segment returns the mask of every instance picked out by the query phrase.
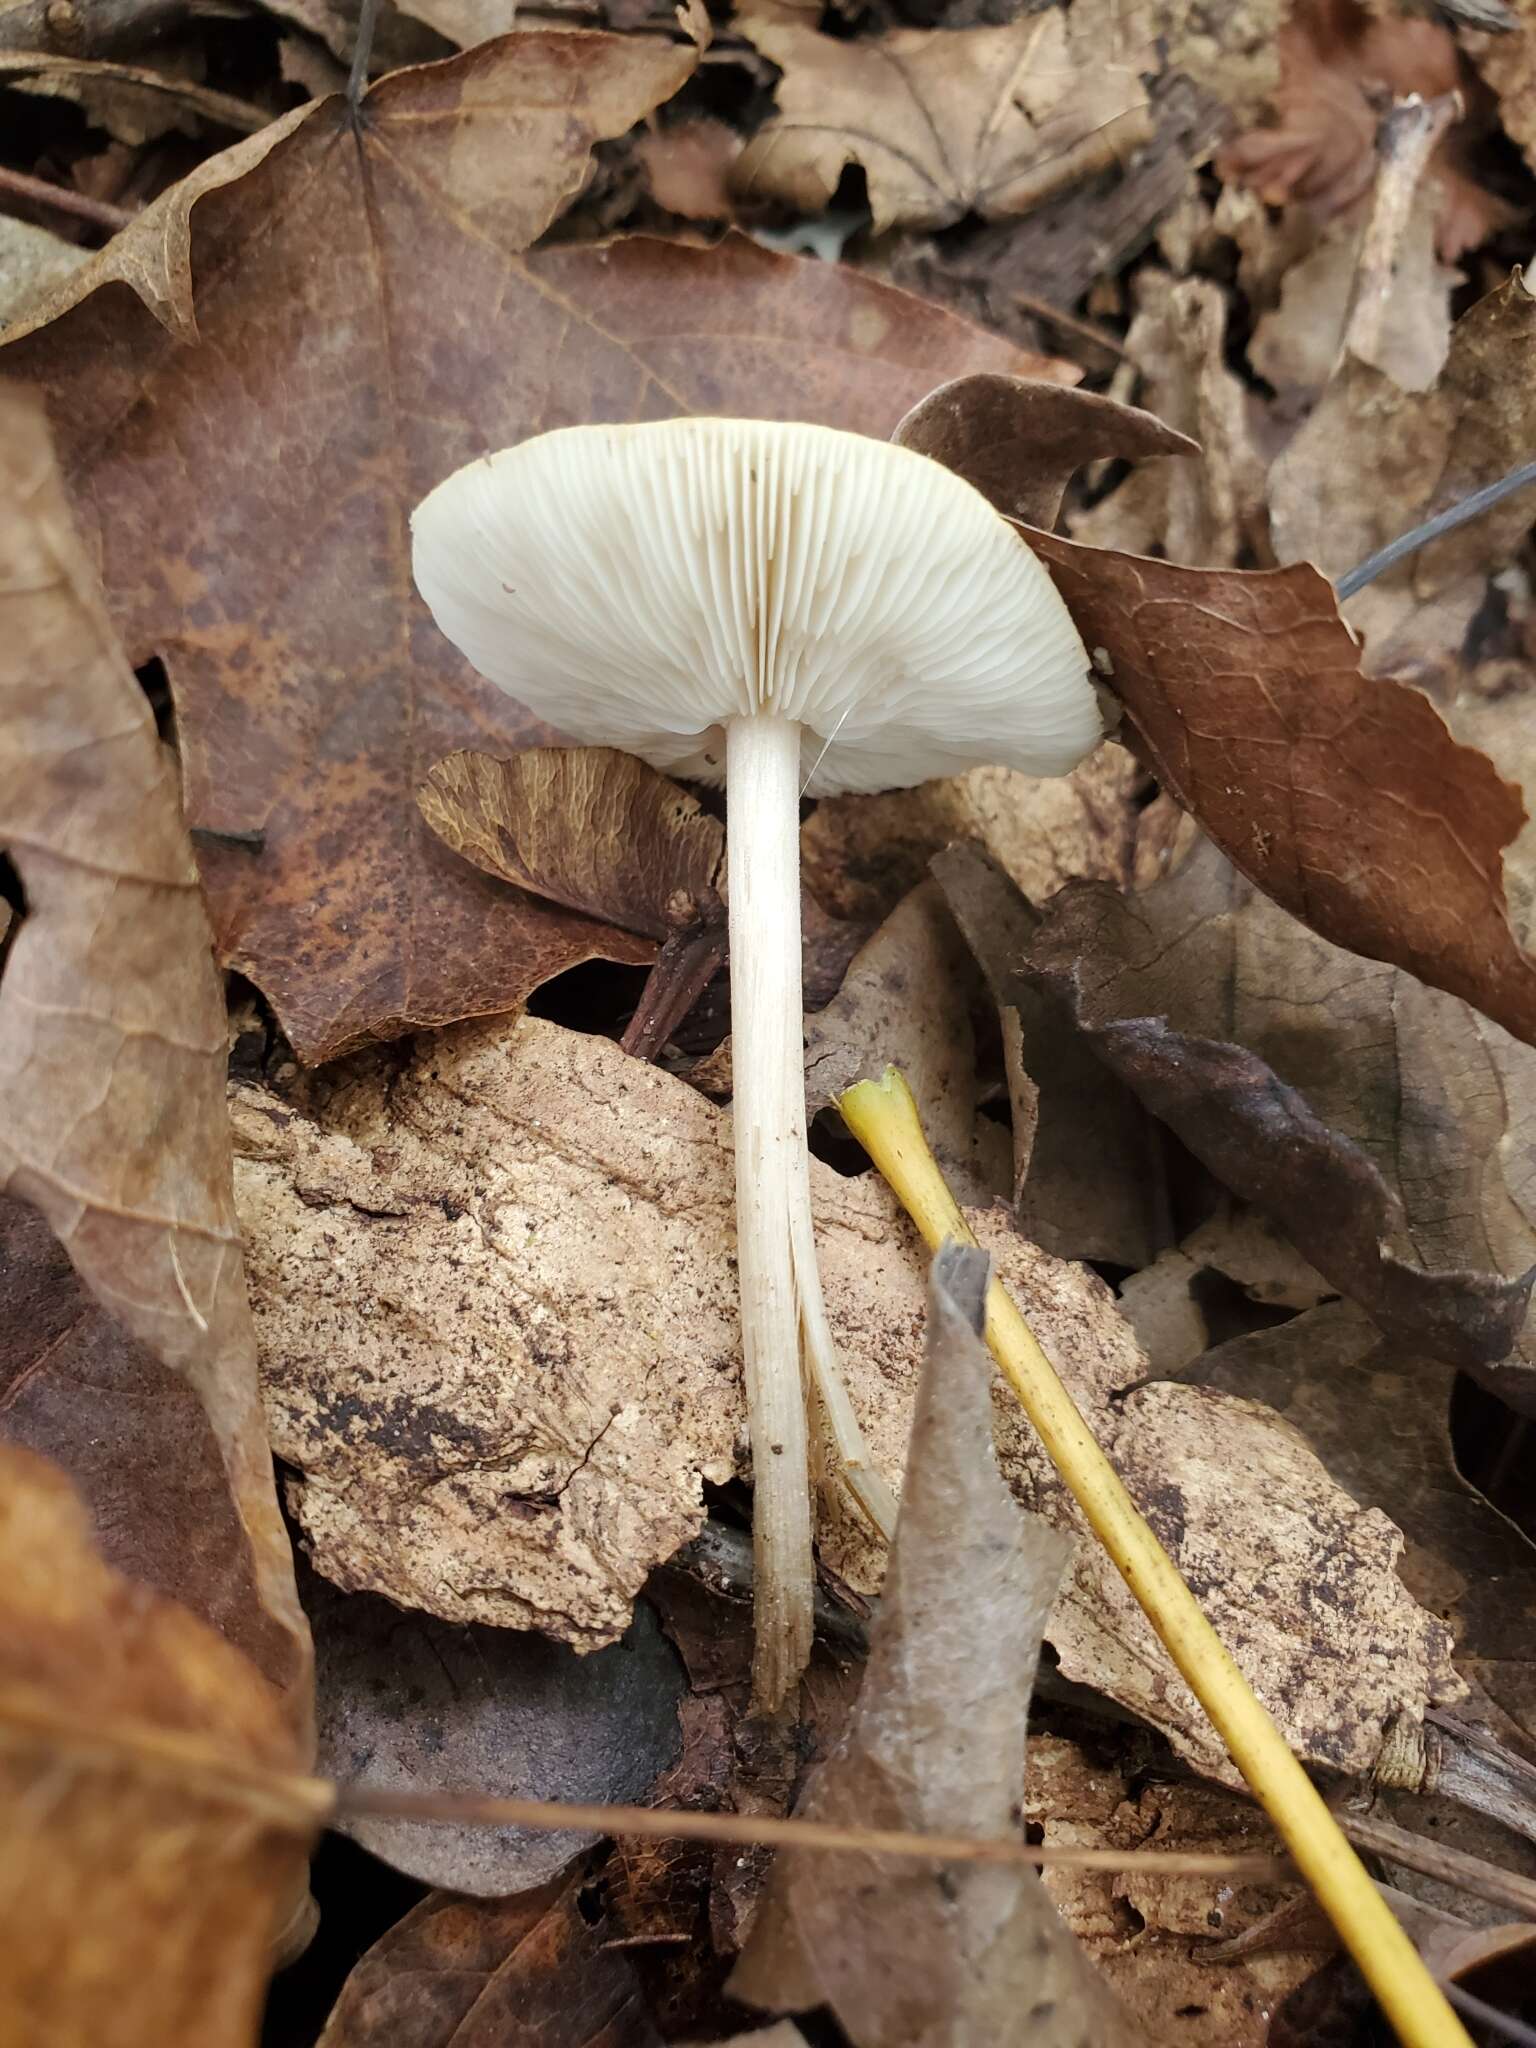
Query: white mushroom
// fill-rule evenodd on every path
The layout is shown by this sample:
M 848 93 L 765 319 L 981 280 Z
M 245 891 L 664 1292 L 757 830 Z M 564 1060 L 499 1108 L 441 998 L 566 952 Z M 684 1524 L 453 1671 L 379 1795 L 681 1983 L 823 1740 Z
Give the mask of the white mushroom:
M 893 789 L 991 762 L 1046 776 L 1068 772 L 1102 737 L 1087 654 L 1063 602 L 1029 547 L 973 487 L 928 458 L 886 443 L 814 426 L 706 419 L 554 431 L 464 467 L 433 491 L 414 513 L 415 579 L 439 626 L 481 673 L 578 742 L 622 748 L 677 776 L 726 784 L 739 1272 L 748 1411 L 754 1464 L 757 1637 L 753 1701 L 764 1712 L 782 1704 L 809 1656 L 813 1589 L 812 1512 L 800 1363 L 802 1339 L 845 1483 L 872 1521 L 889 1532 L 890 1499 L 867 1457 L 838 1372 L 815 1264 L 804 1106 L 798 827 L 801 795 Z

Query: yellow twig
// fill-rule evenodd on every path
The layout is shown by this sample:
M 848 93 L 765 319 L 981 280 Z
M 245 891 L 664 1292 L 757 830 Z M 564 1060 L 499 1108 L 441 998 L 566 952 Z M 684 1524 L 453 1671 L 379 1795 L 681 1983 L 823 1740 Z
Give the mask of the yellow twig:
M 986 1338 L 996 1360 L 1090 1524 L 1218 1732 L 1398 2033 L 1404 2048 L 1472 2048 L 1468 2035 L 1308 1778 L 1129 1495 L 1012 1300 L 994 1278 L 987 1300 Z M 950 1238 L 976 1243 L 924 1138 L 915 1102 L 902 1076 L 892 1067 L 880 1081 L 861 1081 L 839 1100 L 844 1120 L 888 1181 L 931 1248 Z

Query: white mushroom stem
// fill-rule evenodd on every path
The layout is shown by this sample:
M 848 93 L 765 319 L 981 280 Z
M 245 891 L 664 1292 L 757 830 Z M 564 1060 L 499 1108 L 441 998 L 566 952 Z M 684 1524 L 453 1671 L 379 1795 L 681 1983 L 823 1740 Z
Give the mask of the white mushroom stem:
M 749 1427 L 753 1452 L 756 1637 L 754 1704 L 765 1713 L 779 1706 L 803 1669 L 810 1652 L 814 1585 L 812 1503 L 801 1342 L 831 1441 L 834 1474 L 877 1534 L 889 1541 L 896 1516 L 890 1489 L 870 1460 L 840 1373 L 819 1279 L 811 1205 L 805 1104 L 799 858 L 800 724 L 780 716 L 762 714 L 731 720 L 727 726 L 728 872 L 739 1281 Z
M 746 1393 L 754 1475 L 754 1708 L 769 1713 L 779 1708 L 809 1659 L 814 1581 L 807 1431 L 800 1370 L 800 1318 L 791 1220 L 806 1157 L 798 842 L 801 736 L 797 722 L 765 713 L 731 720 L 727 726 L 728 884 L 738 1268 Z

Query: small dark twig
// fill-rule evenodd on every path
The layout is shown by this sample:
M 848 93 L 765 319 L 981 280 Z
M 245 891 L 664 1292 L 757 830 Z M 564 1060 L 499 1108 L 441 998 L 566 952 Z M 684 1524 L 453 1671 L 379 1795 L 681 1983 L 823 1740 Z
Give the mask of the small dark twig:
M 1536 2048 L 1536 2031 L 1514 2016 L 1504 2013 L 1454 1982 L 1442 1980 L 1442 1987 L 1449 2002 L 1467 2017 L 1492 2030 L 1498 2038 L 1517 2044 L 1517 2048 Z
M 1430 542 L 1481 515 L 1515 491 L 1536 483 L 1536 461 L 1529 462 L 1414 528 L 1371 555 L 1335 583 L 1336 595 L 1341 602 Z
M 380 0 L 362 0 L 357 26 L 352 62 L 347 87 L 347 98 L 350 111 L 355 119 L 368 86 L 369 69 L 380 9 Z
M 132 211 L 0 165 L 0 196 L 13 196 L 85 221 L 114 235 L 132 223 L 137 215 Z
M 640 995 L 639 1002 L 621 1041 L 624 1051 L 651 1061 L 691 1010 L 724 961 L 727 941 L 724 908 L 718 904 L 665 940 Z

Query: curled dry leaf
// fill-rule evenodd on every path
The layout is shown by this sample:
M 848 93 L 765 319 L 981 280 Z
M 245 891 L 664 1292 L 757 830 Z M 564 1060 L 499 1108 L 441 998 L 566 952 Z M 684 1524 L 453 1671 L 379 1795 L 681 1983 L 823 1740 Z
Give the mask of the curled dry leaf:
M 234 1094 L 239 1180 L 275 1446 L 302 1476 L 291 1496 L 319 1568 L 335 1580 L 459 1622 L 533 1627 L 587 1649 L 617 1638 L 646 1573 L 701 1527 L 703 1485 L 743 1472 L 746 1458 L 731 1220 L 729 1120 L 685 1083 L 627 1057 L 611 1043 L 526 1018 L 511 1026 L 467 1025 L 420 1046 L 403 1066 L 378 1056 L 306 1086 L 307 1103 L 241 1087 Z M 1193 1387 L 1143 1388 L 1148 1363 L 1101 1281 L 1026 1244 L 1002 1215 L 976 1210 L 970 1219 L 1128 1484 L 1300 1755 L 1360 1775 L 1371 1770 L 1390 1722 L 1417 1723 L 1429 1702 L 1455 1692 L 1442 1630 L 1409 1599 L 1395 1575 L 1397 1532 L 1334 1486 L 1297 1436 L 1261 1409 Z M 857 1413 L 879 1470 L 898 1479 L 918 1367 L 923 1299 L 918 1241 L 877 1177 L 846 1178 L 813 1160 L 812 1189 L 829 1315 Z M 1068 1674 L 1109 1693 L 1161 1728 L 1203 1769 L 1221 1771 L 1225 1754 L 1107 1559 L 1085 1543 L 1048 1631 Z M 1027 1504 L 1072 1527 L 1075 1513 L 1013 1397 L 998 1387 L 996 1415 L 1005 1474 Z M 857 1591 L 878 1586 L 884 1556 L 847 1520 L 828 1516 L 818 1533 L 823 1561 Z M 1230 1486 L 1235 1470 L 1261 1474 L 1254 1501 Z
M 501 752 L 554 737 L 471 671 L 432 627 L 411 583 L 407 515 L 426 490 L 475 455 L 556 425 L 726 411 L 818 420 L 881 436 L 942 372 L 1049 366 L 844 268 L 775 257 L 738 238 L 711 250 L 641 240 L 525 251 L 587 177 L 594 141 L 621 133 L 682 83 L 698 53 L 662 40 L 529 30 L 381 81 L 356 121 L 342 100 L 310 106 L 199 168 L 83 269 L 56 318 L 8 345 L 0 368 L 46 386 L 118 625 L 133 656 L 163 655 L 175 700 L 187 794 L 220 954 L 265 990 L 300 1056 L 313 1061 L 409 1027 L 510 1009 L 550 974 L 633 940 L 473 873 L 427 832 L 413 799 L 432 762 L 461 747 Z
M 177 1593 L 256 1654 L 300 1731 L 310 1720 L 308 1635 L 293 1583 L 291 1550 L 274 1495 L 234 1204 L 225 1100 L 226 1014 L 178 799 L 175 765 L 158 740 L 149 707 L 114 638 L 54 469 L 40 407 L 22 394 L 0 394 L 0 582 L 5 624 L 0 670 L 8 743 L 0 759 L 0 841 L 13 852 L 29 907 L 12 939 L 0 987 L 0 1188 L 37 1206 L 61 1240 L 81 1281 L 123 1329 L 106 1331 L 78 1297 L 54 1300 L 59 1340 L 78 1338 L 84 1385 L 69 1385 L 61 1355 L 39 1361 L 43 1374 L 7 1402 L 9 1423 L 60 1464 L 85 1463 L 91 1502 L 122 1538 L 113 1560 L 132 1570 L 145 1556 L 147 1501 L 137 1504 L 133 1534 L 112 1515 L 123 1481 L 101 1471 L 99 1395 L 105 1385 L 158 1411 L 137 1418 L 158 1436 L 167 1468 L 191 1489 L 188 1511 L 224 1532 L 177 1582 Z M 206 1440 L 163 1375 L 179 1375 L 205 1408 L 223 1474 L 218 1485 Z
M 10 2042 L 133 2048 L 254 2048 L 279 1912 L 302 1883 L 309 1838 L 324 1816 L 319 1791 L 300 1776 L 305 1759 L 276 1694 L 244 1656 L 180 1606 L 113 1572 L 93 1547 L 87 1514 L 58 1470 L 28 1453 L 0 1445 L 0 1823 L 5 1841 L 7 1908 L 0 1922 L 0 2036 Z
M 1070 1547 L 1054 1529 L 1019 1510 L 997 1468 L 991 1432 L 991 1362 L 979 1335 L 989 1267 L 986 1254 L 951 1244 L 933 1262 L 927 1358 L 915 1405 L 901 1514 L 858 1702 L 836 1747 L 808 1783 L 798 1810 L 807 1819 L 924 1833 L 952 1830 L 1004 1840 L 1014 1833 L 1024 1789 L 1025 1734 L 1042 1633 Z M 812 1855 L 785 1849 L 778 1856 L 760 1917 L 731 1981 L 733 1995 L 780 2013 L 829 2005 L 858 2048 L 977 2048 L 1013 2036 L 1024 2013 L 1037 2048 L 1083 2048 L 1128 2042 L 1132 2030 L 1059 1920 L 1035 1871 L 969 1866 L 946 1873 L 864 1854 Z
M 1353 1304 L 1332 1302 L 1280 1326 L 1221 1344 L 1190 1364 L 1180 1378 L 1265 1402 L 1298 1428 L 1334 1477 L 1361 1505 L 1379 1507 L 1402 1529 L 1408 1543 L 1399 1569 L 1408 1588 L 1427 1608 L 1446 1617 L 1454 1633 L 1456 1666 L 1475 1688 L 1471 1709 L 1487 1721 L 1495 1735 L 1524 1749 L 1536 1740 L 1536 1661 L 1531 1651 L 1536 1611 L 1536 1546 L 1459 1473 L 1451 1446 L 1449 1419 L 1454 1372 L 1388 1341 Z
M 1459 1003 L 1386 966 L 1362 963 L 1307 931 L 1242 880 L 1208 842 L 1178 874 L 1131 901 L 1091 883 L 1065 890 L 1050 906 L 1030 954 L 1029 974 L 1066 1001 L 1102 1059 L 1229 1189 L 1265 1212 L 1325 1278 L 1360 1304 L 1398 1345 L 1468 1369 L 1517 1406 L 1536 1408 L 1536 1375 L 1524 1338 L 1536 1241 L 1530 1218 L 1536 1162 L 1527 1123 L 1533 1053 Z
M 1318 1955 L 1295 1951 L 1249 1956 L 1216 1969 L 1206 1958 L 1219 1939 L 1243 1934 L 1298 1893 L 1252 1880 L 1233 1883 L 1193 1876 L 1162 1876 L 1142 1869 L 1130 1873 L 1046 1869 L 1043 1883 L 1066 1924 L 1151 2040 L 1184 2048 L 1267 2048 L 1269 2014 L 1284 1995 L 1318 1966 Z M 1262 1814 L 1249 1802 L 1205 1785 L 1145 1783 L 1135 1791 L 1123 1770 L 1091 1759 L 1076 1742 L 1039 1731 L 1030 1738 L 1023 1811 L 1045 1844 L 1158 1852 L 1277 1853 L 1280 1847 Z
M 115 139 L 135 147 L 174 131 L 200 136 L 205 127 L 242 134 L 253 133 L 268 125 L 269 111 L 168 70 L 105 62 L 73 55 L 28 51 L 0 54 L 0 85 L 14 86 L 32 95 L 77 101 L 86 120 L 110 133 Z
M 1052 6 L 1004 26 L 957 31 L 908 29 L 853 40 L 822 35 L 801 8 L 757 0 L 737 21 L 749 38 L 784 73 L 777 87 L 777 113 L 749 143 L 736 163 L 732 182 L 743 199 L 773 198 L 800 214 L 818 214 L 830 203 L 846 165 L 864 168 L 876 232 L 897 224 L 942 228 L 972 211 L 992 220 L 1018 215 L 1084 178 L 1121 164 L 1153 131 L 1141 70 L 1156 68 L 1151 50 L 1110 0 L 1076 0 L 1070 10 Z
M 511 1898 L 474 1900 L 434 1892 L 380 1938 L 351 1971 L 321 2036 L 319 2048 L 506 2048 L 510 2042 L 538 2043 L 538 2048 L 660 2048 L 660 2038 L 646 2012 L 634 1968 L 624 1950 L 610 1946 L 613 1930 L 600 1906 L 574 1877 Z
M 622 929 L 660 940 L 717 904 L 725 831 L 688 792 L 634 756 L 607 749 L 536 749 L 503 760 L 466 751 L 433 765 L 417 798 L 423 816 L 441 841 L 488 874 Z
M 585 1658 L 538 1635 L 475 1627 L 452 1627 L 423 1614 L 404 1613 L 374 1595 L 341 1593 L 312 1575 L 304 1592 L 315 1631 L 320 1772 L 350 1786 L 386 1792 L 495 1790 L 498 1795 L 594 1803 L 637 1802 L 678 1754 L 682 1671 L 645 1602 L 621 1642 Z M 459 1894 L 496 1898 L 545 1883 L 594 1839 L 589 1833 L 414 1823 L 390 1817 L 343 1813 L 337 1826 L 396 1869 Z

